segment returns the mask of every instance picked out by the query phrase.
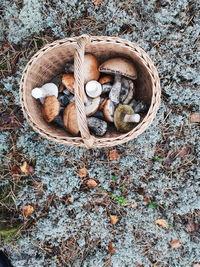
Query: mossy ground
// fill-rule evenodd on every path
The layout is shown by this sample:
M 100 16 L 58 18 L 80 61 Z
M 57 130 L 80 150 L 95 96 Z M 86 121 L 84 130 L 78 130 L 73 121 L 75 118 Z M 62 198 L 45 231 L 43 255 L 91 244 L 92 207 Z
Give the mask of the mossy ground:
M 1 96 L 0 139 L 1 169 L 0 192 L 0 246 L 8 252 L 14 266 L 18 267 L 29 266 L 38 266 L 101 267 L 105 266 L 122 267 L 142 266 L 147 267 L 188 267 L 200 263 L 199 236 L 200 211 L 199 184 L 200 173 L 198 167 L 200 154 L 199 133 L 199 124 L 190 124 L 189 117 L 192 112 L 199 112 L 200 93 L 198 37 L 200 32 L 199 1 L 189 0 L 174 1 L 168 0 L 103 1 L 99 6 L 95 6 L 92 1 L 36 0 L 13 1 L 3 0 L 0 4 L 0 13 L 2 17 L 0 29 L 1 50 L 0 54 Z M 161 79 L 162 101 L 159 111 L 152 125 L 138 138 L 115 148 L 96 149 L 90 150 L 63 146 L 46 141 L 31 129 L 23 118 L 19 102 L 19 81 L 24 67 L 33 54 L 44 45 L 59 38 L 83 34 L 118 36 L 137 43 L 149 54 L 157 68 Z M 81 167 L 87 167 L 89 178 L 95 178 L 98 182 L 97 188 L 88 191 L 84 184 L 85 180 L 78 177 L 77 172 Z M 32 205 L 36 211 L 26 218 L 22 214 L 22 208 L 26 205 Z M 26 175 L 21 172 L 20 167 L 25 161 L 35 170 Z M 182 247 L 175 249 L 170 248 L 170 240 L 181 239 Z M 158 219 L 165 219 L 168 223 L 168 229 L 160 228 L 154 221 Z M 114 149 L 118 150 L 120 157 L 113 161 L 109 160 L 109 152 Z M 120 219 L 116 225 L 111 225 L 109 215 L 117 215 Z M 116 252 L 112 254 L 107 247 L 111 241 Z M 69 202 L 69 197 L 73 198 L 73 203 Z

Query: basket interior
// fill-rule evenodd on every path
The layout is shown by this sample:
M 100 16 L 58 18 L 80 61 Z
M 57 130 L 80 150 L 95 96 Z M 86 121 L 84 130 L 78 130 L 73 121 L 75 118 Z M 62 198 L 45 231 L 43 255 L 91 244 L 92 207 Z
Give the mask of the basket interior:
M 63 73 L 63 69 L 66 62 L 73 60 L 74 56 L 76 43 L 66 42 L 66 43 L 47 49 L 44 53 L 33 60 L 26 74 L 26 78 L 23 85 L 24 95 L 24 101 L 26 104 L 27 111 L 32 121 L 41 129 L 50 135 L 64 137 L 72 137 L 69 133 L 64 130 L 46 122 L 43 118 L 41 111 L 41 106 L 36 99 L 31 96 L 32 89 L 36 87 L 41 87 L 45 83 L 50 82 L 57 74 Z M 91 53 L 96 56 L 101 63 L 112 57 L 119 56 L 125 57 L 131 60 L 136 66 L 138 73 L 138 78 L 135 83 L 137 89 L 136 98 L 138 100 L 143 100 L 146 104 L 151 104 L 152 94 L 152 80 L 146 66 L 143 63 L 143 62 L 139 56 L 128 48 L 124 47 L 119 43 L 105 43 L 93 42 L 86 46 L 86 53 Z M 116 137 L 122 135 L 121 133 L 117 132 L 115 126 L 110 126 L 105 136 L 96 138 Z

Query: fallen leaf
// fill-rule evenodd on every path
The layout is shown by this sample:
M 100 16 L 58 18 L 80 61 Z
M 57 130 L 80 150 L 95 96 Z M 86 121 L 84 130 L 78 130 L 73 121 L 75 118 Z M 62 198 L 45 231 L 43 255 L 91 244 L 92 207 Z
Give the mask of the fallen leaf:
M 111 161 L 118 160 L 119 159 L 121 155 L 118 153 L 116 149 L 112 150 L 109 152 L 109 160 Z
M 22 209 L 23 213 L 23 215 L 27 217 L 28 216 L 32 214 L 35 210 L 34 210 L 33 206 L 29 205 L 26 206 L 25 205 Z
M 68 197 L 67 200 L 71 205 L 74 201 L 75 200 L 71 197 Z
M 200 123 L 200 113 L 191 113 L 189 119 L 190 123 Z
M 191 221 L 187 223 L 185 227 L 187 232 L 195 232 L 199 230 L 199 225 L 198 224 Z
M 116 252 L 116 251 L 113 246 L 112 242 L 109 242 L 108 245 L 108 253 L 111 254 L 115 254 Z
M 170 165 L 175 159 L 179 157 L 182 158 L 187 155 L 190 151 L 191 150 L 190 147 L 185 147 L 179 150 L 177 150 L 169 154 L 167 158 L 163 161 L 163 165 Z
M 114 225 L 119 221 L 119 217 L 115 215 L 110 215 L 110 220 L 112 225 Z
M 92 0 L 92 2 L 95 3 L 93 4 L 97 6 L 101 4 L 104 0 Z
M 14 165 L 13 167 L 12 165 L 11 172 L 13 175 L 16 174 L 20 174 L 20 170 L 18 166 Z
M 182 245 L 180 240 L 178 239 L 174 239 L 176 240 L 172 240 L 170 243 L 170 247 L 173 248 L 180 248 Z
M 97 182 L 93 179 L 89 179 L 86 181 L 86 185 L 89 187 L 87 188 L 95 188 L 97 186 Z
M 86 168 L 80 168 L 78 171 L 78 176 L 81 178 L 85 178 L 86 177 L 88 172 Z
M 154 222 L 157 222 L 155 223 L 162 227 L 168 229 L 169 227 L 169 225 L 167 221 L 163 219 L 158 219 Z
M 33 171 L 33 167 L 29 166 L 27 162 L 25 160 L 22 165 L 20 167 L 21 172 L 25 174 L 28 174 L 33 173 L 34 169 Z

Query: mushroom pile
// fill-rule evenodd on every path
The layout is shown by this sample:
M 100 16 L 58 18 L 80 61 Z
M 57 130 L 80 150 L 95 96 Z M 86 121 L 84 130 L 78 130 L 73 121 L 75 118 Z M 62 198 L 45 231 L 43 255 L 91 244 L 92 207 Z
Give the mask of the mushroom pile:
M 148 106 L 142 101 L 138 101 L 135 99 L 136 93 L 136 88 L 134 82 L 137 78 L 137 72 L 133 63 L 128 59 L 120 57 L 111 58 L 102 63 L 101 65 L 94 55 L 90 54 L 86 54 L 84 57 L 84 77 L 85 99 L 84 97 L 85 110 L 89 129 L 94 135 L 99 136 L 105 135 L 109 126 L 114 125 L 117 131 L 125 133 L 130 131 L 141 121 L 141 115 L 148 110 Z M 41 88 L 34 88 L 32 91 L 32 96 L 40 101 L 42 108 L 42 113 L 45 120 L 49 123 L 53 123 L 60 127 L 64 128 L 68 132 L 74 136 L 79 136 L 79 130 L 77 120 L 75 99 L 74 96 L 74 87 L 75 81 L 73 73 L 74 69 L 73 63 L 68 62 L 65 66 L 64 74 L 59 75 L 56 77 L 49 83 L 44 84 Z

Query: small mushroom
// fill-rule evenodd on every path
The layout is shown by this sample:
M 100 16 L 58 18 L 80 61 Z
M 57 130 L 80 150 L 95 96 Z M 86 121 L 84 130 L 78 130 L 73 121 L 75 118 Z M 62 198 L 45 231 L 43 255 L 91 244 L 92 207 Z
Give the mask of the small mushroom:
M 45 97 L 49 96 L 53 96 L 54 95 L 57 99 L 58 95 L 58 87 L 53 83 L 47 83 L 42 86 L 43 87 L 38 88 L 34 88 L 31 93 L 34 98 L 39 99 L 40 99 L 40 101 L 43 105 Z
M 104 106 L 103 111 L 104 116 L 106 120 L 106 121 L 111 122 L 115 121 L 114 120 L 114 113 L 115 107 L 113 103 L 110 99 L 107 99 L 107 100 Z
M 133 110 L 130 106 L 126 105 L 119 105 L 116 109 L 114 115 L 114 123 L 118 131 L 123 132 L 128 132 L 132 130 L 134 128 L 135 124 L 136 122 L 137 124 L 140 120 L 140 116 L 139 114 L 135 114 Z
M 106 133 L 108 124 L 104 121 L 100 119 L 93 117 L 91 117 L 87 119 L 88 124 L 88 128 L 96 135 L 98 136 L 102 136 Z
M 99 83 L 103 85 L 104 84 L 109 83 L 113 83 L 113 77 L 111 75 L 108 75 L 104 76 L 99 79 Z
M 134 112 L 138 113 L 147 111 L 148 109 L 148 105 L 146 104 L 142 101 L 137 101 L 134 99 L 129 103 L 129 107 L 130 106 L 133 108 Z
M 86 104 L 85 103 L 85 108 L 86 116 L 91 116 L 98 110 L 100 102 L 100 97 L 96 97 L 98 98 L 88 98 L 88 100 Z
M 58 99 L 54 95 L 52 96 L 47 96 L 44 101 L 42 108 L 42 112 L 44 117 L 47 122 L 51 122 L 58 116 L 60 109 L 60 105 Z
M 73 74 L 63 74 L 62 77 L 62 82 L 69 91 L 73 94 L 74 94 L 74 87 L 75 79 Z
M 112 99 L 110 100 L 117 104 L 119 104 L 120 99 L 119 101 L 119 99 L 121 90 L 121 75 L 116 74 L 115 76 L 114 83 L 109 94 L 109 98 Z
M 135 94 L 135 87 L 133 81 L 129 79 L 127 79 L 123 77 L 122 80 L 122 89 L 120 93 L 120 102 L 123 104 L 128 104 L 133 98 Z
M 77 116 L 75 102 L 71 102 L 73 103 L 68 104 L 66 108 L 64 110 L 63 115 L 63 119 L 64 125 L 67 131 L 73 135 L 74 136 L 78 136 L 79 132 L 78 124 L 77 120 Z
M 100 83 L 94 80 L 90 81 L 86 84 L 85 89 L 87 95 L 92 98 L 95 98 L 100 96 L 102 92 L 102 87 Z
M 100 65 L 99 70 L 101 72 L 115 74 L 119 74 L 123 76 L 127 77 L 134 80 L 137 79 L 137 72 L 135 67 L 133 63 L 129 60 L 125 58 L 117 57 L 116 58 L 112 58 L 106 61 L 102 64 Z
M 100 65 L 98 61 L 94 55 L 90 54 L 86 54 L 84 57 L 84 72 L 83 70 L 84 78 L 84 82 L 85 84 L 90 81 L 92 80 L 96 80 L 97 81 L 99 79 L 100 73 L 98 69 L 99 65 Z

